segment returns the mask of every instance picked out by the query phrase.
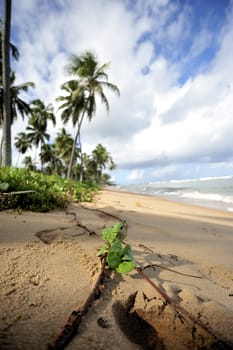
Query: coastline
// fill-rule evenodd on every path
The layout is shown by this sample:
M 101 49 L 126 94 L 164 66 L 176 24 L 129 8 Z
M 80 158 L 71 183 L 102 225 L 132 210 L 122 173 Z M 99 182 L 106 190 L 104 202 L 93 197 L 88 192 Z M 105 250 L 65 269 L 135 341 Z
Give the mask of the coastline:
M 122 185 L 116 185 L 116 190 L 125 190 L 133 193 L 142 194 L 148 194 L 168 199 L 174 201 L 212 208 L 229 211 L 233 211 L 233 176 L 226 176 L 224 177 L 211 177 L 195 179 L 175 180 L 152 182 L 142 184 Z
M 108 227 L 114 224 L 118 218 L 127 222 L 128 228 L 128 241 L 132 247 L 135 258 L 139 265 L 157 264 L 185 274 L 196 275 L 202 278 L 189 277 L 158 268 L 145 270 L 149 277 L 181 305 L 212 327 L 219 337 L 233 345 L 233 260 L 232 256 L 233 242 L 233 213 L 225 211 L 171 201 L 164 198 L 113 190 L 105 189 L 96 195 L 92 203 L 70 206 L 67 211 L 55 211 L 44 214 L 24 212 L 19 214 L 11 211 L 0 212 L 0 259 L 2 267 L 0 309 L 2 316 L 0 327 L 0 349 L 34 349 L 43 348 L 71 312 L 84 301 L 99 272 L 99 260 L 96 255 L 97 249 L 102 245 L 99 235 L 103 227 Z M 108 274 L 100 299 L 96 301 L 81 324 L 79 333 L 67 348 L 79 350 L 104 348 L 109 350 L 126 349 L 140 349 L 142 344 L 136 343 L 129 325 L 129 317 L 124 319 L 124 306 L 130 296 L 137 291 L 134 310 L 141 318 L 155 329 L 158 337 L 167 349 L 172 349 L 178 341 L 179 349 L 198 348 L 201 342 L 211 349 L 211 338 L 196 326 L 196 333 L 192 335 L 192 325 L 180 322 L 168 307 L 160 315 L 157 311 L 162 301 L 151 287 L 133 272 L 127 275 Z M 99 318 L 106 320 L 110 326 L 102 329 L 97 322 Z
M 207 208 L 220 211 L 229 212 L 233 212 L 233 207 L 228 208 L 230 207 L 225 203 L 214 201 L 207 200 L 209 201 L 204 201 L 199 199 L 178 197 L 173 195 L 167 195 L 157 194 L 142 192 L 135 190 L 130 191 L 129 189 L 120 188 L 116 187 L 117 188 L 111 187 L 107 187 L 103 189 L 107 191 L 108 191 L 124 193 L 137 195 L 142 196 L 151 197 L 157 199 L 165 200 L 179 204 L 190 205 L 196 207 Z

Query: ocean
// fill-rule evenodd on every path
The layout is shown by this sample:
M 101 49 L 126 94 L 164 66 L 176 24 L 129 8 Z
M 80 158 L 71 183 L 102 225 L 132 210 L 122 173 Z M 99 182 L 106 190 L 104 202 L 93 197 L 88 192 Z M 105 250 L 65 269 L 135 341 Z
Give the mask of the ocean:
M 176 201 L 184 202 L 196 205 L 219 209 L 233 212 L 233 176 L 228 176 L 224 177 L 209 177 L 197 179 L 177 180 L 164 181 L 135 185 L 121 185 L 117 186 L 117 189 L 131 192 L 157 196 L 162 197 Z

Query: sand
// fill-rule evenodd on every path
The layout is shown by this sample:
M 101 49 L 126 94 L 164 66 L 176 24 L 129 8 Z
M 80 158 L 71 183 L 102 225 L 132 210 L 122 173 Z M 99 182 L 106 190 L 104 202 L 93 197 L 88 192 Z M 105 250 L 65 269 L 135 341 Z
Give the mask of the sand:
M 205 330 L 188 318 L 181 317 L 170 305 L 166 305 L 157 291 L 136 271 L 122 276 L 107 269 L 102 285 L 100 296 L 92 305 L 80 324 L 78 333 L 66 348 L 70 350 L 169 349 L 233 349 L 233 213 L 183 204 L 148 196 L 105 190 L 97 195 L 92 203 L 79 205 L 72 204 L 66 211 L 53 211 L 45 214 L 28 212 L 4 211 L 0 212 L 0 349 L 21 350 L 46 349 L 72 311 L 77 309 L 85 302 L 100 272 L 100 261 L 96 254 L 102 243 L 100 235 L 102 229 L 113 225 L 119 219 L 126 220 L 128 227 L 128 235 L 127 239 L 131 246 L 138 266 L 157 265 L 145 269 L 144 273 L 171 298 L 206 326 Z M 169 271 L 166 267 L 182 274 Z M 197 278 L 185 275 L 195 275 Z

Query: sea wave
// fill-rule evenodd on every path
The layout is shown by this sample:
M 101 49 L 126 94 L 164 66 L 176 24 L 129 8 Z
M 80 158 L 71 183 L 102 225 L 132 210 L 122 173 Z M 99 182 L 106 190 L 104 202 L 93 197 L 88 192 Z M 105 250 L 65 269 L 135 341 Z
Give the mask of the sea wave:
M 232 211 L 233 211 L 233 176 L 224 176 L 222 177 L 208 177 L 197 179 L 173 180 L 144 183 L 144 184 L 121 186 L 119 189 L 125 190 L 136 193 L 148 194 L 148 195 L 164 197 L 173 200 L 185 202 L 192 204 Z
M 222 202 L 227 203 L 233 203 L 233 196 L 225 196 L 220 194 L 212 193 L 203 193 L 196 191 L 194 192 L 189 192 L 181 194 L 180 197 L 185 198 L 192 198 L 202 200 L 206 200 Z
M 164 180 L 153 182 L 149 182 L 148 184 L 153 186 L 154 185 L 159 185 L 168 183 L 169 184 L 186 183 L 184 184 L 191 183 L 197 183 L 201 181 L 207 181 L 224 180 L 233 179 L 233 177 L 232 175 L 229 175 L 225 176 L 216 176 L 210 177 L 212 176 L 206 177 L 197 178 L 181 179 Z

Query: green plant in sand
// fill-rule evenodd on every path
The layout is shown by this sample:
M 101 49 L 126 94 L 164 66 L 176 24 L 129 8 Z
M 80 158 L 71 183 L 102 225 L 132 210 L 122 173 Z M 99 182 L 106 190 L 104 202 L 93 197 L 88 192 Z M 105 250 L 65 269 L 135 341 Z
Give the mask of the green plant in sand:
M 131 271 L 136 267 L 136 263 L 133 256 L 131 246 L 124 241 L 127 236 L 127 228 L 126 223 L 118 222 L 110 228 L 104 228 L 102 231 L 102 238 L 105 243 L 100 249 L 98 253 L 98 256 L 106 255 L 106 262 L 109 268 L 114 269 L 118 272 L 122 274 L 127 273 Z

